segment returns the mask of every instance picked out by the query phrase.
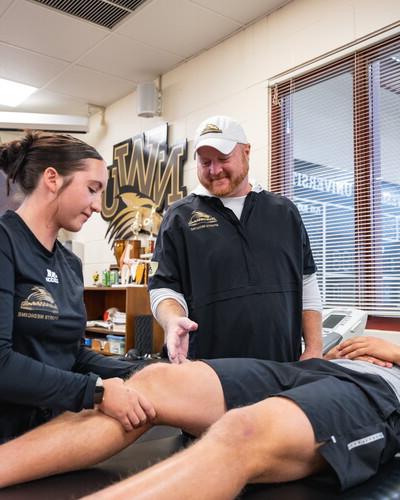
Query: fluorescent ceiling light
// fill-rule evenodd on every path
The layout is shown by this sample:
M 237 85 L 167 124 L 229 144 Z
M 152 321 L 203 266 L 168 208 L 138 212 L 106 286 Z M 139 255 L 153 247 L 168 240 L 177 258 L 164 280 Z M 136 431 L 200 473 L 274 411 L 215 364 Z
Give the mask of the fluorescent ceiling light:
M 36 91 L 38 90 L 37 88 L 23 84 L 0 78 L 0 104 L 12 107 L 16 107 Z
M 86 133 L 89 129 L 89 120 L 87 116 L 62 115 L 33 113 L 8 112 L 0 111 L 0 130 L 15 130 L 34 129 L 61 132 L 67 132 Z

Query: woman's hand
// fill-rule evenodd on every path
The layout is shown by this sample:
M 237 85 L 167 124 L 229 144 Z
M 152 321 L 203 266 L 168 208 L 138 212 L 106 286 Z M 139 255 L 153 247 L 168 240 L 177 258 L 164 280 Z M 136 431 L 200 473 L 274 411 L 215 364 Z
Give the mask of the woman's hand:
M 143 396 L 128 386 L 119 378 L 103 379 L 104 389 L 104 395 L 102 403 L 97 408 L 104 413 L 118 420 L 122 425 L 126 431 L 130 431 L 154 420 L 156 413 L 152 404 Z

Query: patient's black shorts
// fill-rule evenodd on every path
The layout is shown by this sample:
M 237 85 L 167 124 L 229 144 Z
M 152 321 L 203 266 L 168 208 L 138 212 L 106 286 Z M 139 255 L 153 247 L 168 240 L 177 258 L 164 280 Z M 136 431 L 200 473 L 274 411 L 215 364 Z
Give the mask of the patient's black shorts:
M 341 489 L 345 489 L 364 481 L 376 473 L 380 465 L 389 460 L 400 448 L 400 422 L 399 401 L 389 385 L 380 376 L 355 372 L 328 361 L 315 359 L 292 363 L 280 363 L 269 361 L 242 358 L 235 359 L 203 360 L 215 370 L 221 382 L 228 410 L 255 403 L 271 396 L 281 396 L 293 400 L 305 413 L 312 425 L 317 441 L 325 443 L 320 447 L 320 452 L 330 465 Z

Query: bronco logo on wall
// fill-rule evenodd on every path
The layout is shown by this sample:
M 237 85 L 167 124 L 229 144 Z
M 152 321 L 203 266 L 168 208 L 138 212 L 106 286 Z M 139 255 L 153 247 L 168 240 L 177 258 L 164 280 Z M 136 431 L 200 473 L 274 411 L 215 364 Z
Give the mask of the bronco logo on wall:
M 116 239 L 129 239 L 141 231 L 156 235 L 160 226 L 163 211 L 172 203 L 186 196 L 187 190 L 183 184 L 183 168 L 187 155 L 187 141 L 168 148 L 168 125 L 164 124 L 156 128 L 133 137 L 115 145 L 113 151 L 113 164 L 109 167 L 109 178 L 102 204 L 102 218 L 110 223 L 106 234 L 109 242 Z

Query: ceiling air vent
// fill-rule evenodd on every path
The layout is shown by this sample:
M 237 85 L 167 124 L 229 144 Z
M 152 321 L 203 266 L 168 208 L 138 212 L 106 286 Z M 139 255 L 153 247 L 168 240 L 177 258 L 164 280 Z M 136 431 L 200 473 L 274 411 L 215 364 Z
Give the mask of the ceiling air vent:
M 50 7 L 54 9 L 107 28 L 111 29 L 142 5 L 147 0 L 31 0 L 37 3 Z

